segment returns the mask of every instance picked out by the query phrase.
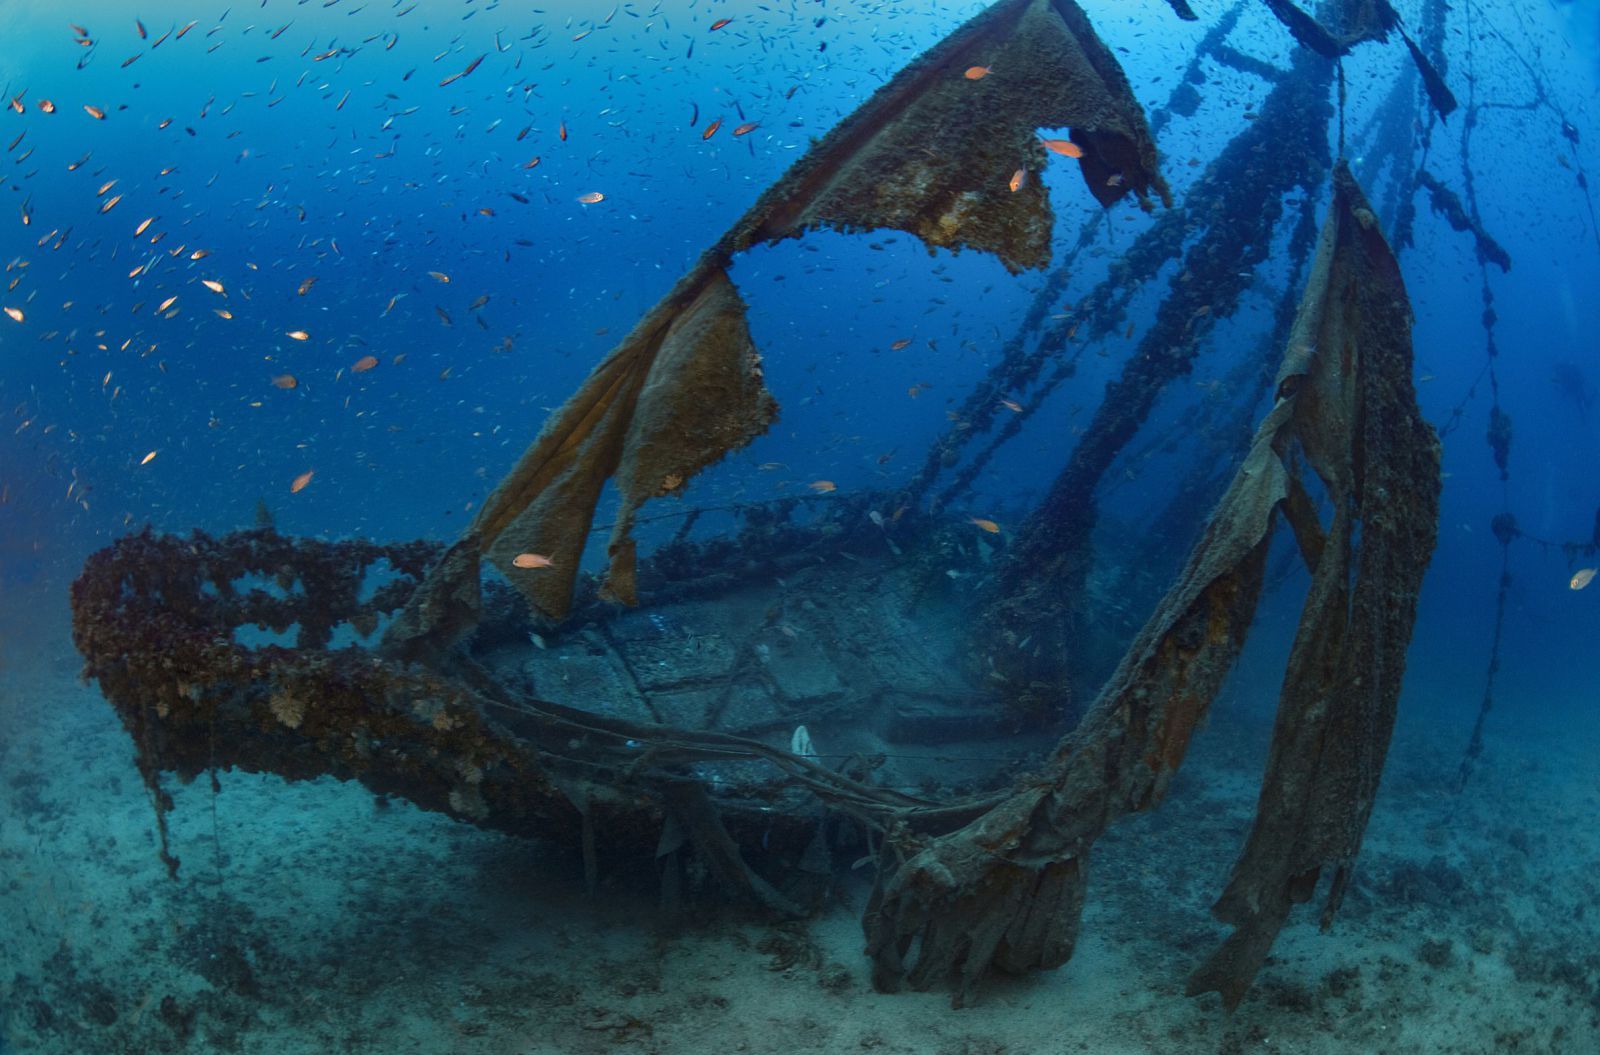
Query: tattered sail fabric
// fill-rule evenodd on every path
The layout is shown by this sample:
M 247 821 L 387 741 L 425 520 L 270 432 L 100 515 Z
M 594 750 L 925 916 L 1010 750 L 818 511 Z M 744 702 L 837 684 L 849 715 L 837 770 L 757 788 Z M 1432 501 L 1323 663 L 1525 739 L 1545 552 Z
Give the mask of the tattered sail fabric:
M 1410 310 L 1397 265 L 1354 181 L 1342 164 L 1336 176 L 1336 205 L 1292 341 L 1315 342 L 1319 356 L 1301 384 L 1304 415 L 1295 433 L 1307 460 L 1323 483 L 1334 512 L 1330 530 L 1287 507 L 1312 580 L 1281 690 L 1278 716 L 1254 828 L 1214 912 L 1237 929 L 1191 980 L 1190 992 L 1217 991 L 1230 1008 L 1242 998 L 1293 904 L 1310 900 L 1322 872 L 1331 873 L 1320 924 L 1326 930 L 1342 900 L 1372 807 L 1393 727 L 1421 580 L 1436 540 L 1440 479 L 1438 441 L 1418 413 L 1411 377 Z
M 1248 987 L 1293 903 L 1309 899 L 1323 868 L 1332 870 L 1325 925 L 1348 884 L 1388 746 L 1420 580 L 1435 542 L 1439 485 L 1438 444 L 1417 410 L 1411 379 L 1410 309 L 1396 263 L 1356 182 L 1341 161 L 1316 260 L 1277 379 L 1277 398 L 1181 575 L 1129 649 L 1082 723 L 1057 747 L 1045 769 L 977 818 L 942 826 L 940 815 L 908 816 L 885 844 L 865 925 L 879 987 L 929 986 L 954 977 L 958 1004 L 991 969 L 1018 972 L 1059 966 L 1073 953 L 1085 893 L 1088 848 L 1113 820 L 1160 802 L 1195 730 L 1242 645 L 1259 595 L 1275 511 L 1282 509 L 1313 576 L 1288 669 L 1257 824 L 1216 914 L 1239 929 L 1191 981 L 1191 992 L 1217 990 L 1231 1007 Z M 1321 527 L 1317 506 L 1296 471 L 1302 460 L 1318 474 L 1333 512 L 1331 528 Z
M 1338 58 L 1346 54 L 1357 44 L 1367 41 L 1386 41 L 1390 31 L 1398 32 L 1406 45 L 1422 79 L 1429 101 L 1441 118 L 1445 118 L 1459 106 L 1438 70 L 1401 26 L 1400 16 L 1387 0 L 1333 0 L 1323 6 L 1324 18 L 1333 25 L 1326 25 L 1289 0 L 1264 0 L 1270 10 L 1301 44 L 1329 58 Z
M 745 306 L 725 273 L 734 255 L 756 244 L 794 237 L 819 226 L 848 231 L 894 228 L 917 236 L 933 248 L 992 252 L 1012 271 L 1048 264 L 1053 215 L 1039 172 L 1048 162 L 1037 128 L 1068 128 L 1090 194 L 1107 207 L 1129 194 L 1167 196 L 1145 119 L 1118 64 L 1073 0 L 1000 0 L 898 74 L 803 157 L 743 215 L 596 369 L 573 397 L 550 417 L 541 433 L 485 503 L 460 543 L 431 579 L 477 575 L 477 556 L 487 556 L 542 614 L 560 619 L 569 609 L 581 554 L 605 483 L 614 478 L 622 497 L 604 589 L 614 599 L 634 603 L 632 521 L 640 503 L 679 491 L 694 474 L 761 434 L 777 414 L 744 320 Z M 449 646 L 473 620 L 471 588 L 431 581 L 384 638 L 390 653 L 417 655 Z M 550 559 L 550 567 L 520 568 L 515 559 L 526 552 Z M 452 603 L 424 607 L 442 596 Z

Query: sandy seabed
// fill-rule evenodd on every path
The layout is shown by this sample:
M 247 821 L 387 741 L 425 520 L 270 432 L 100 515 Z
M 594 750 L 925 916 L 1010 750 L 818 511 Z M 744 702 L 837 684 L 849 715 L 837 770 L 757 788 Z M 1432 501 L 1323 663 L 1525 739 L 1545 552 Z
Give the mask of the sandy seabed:
M 224 772 L 217 795 L 204 779 L 174 790 L 173 849 L 184 861 L 178 880 L 169 879 L 157 857 L 151 804 L 132 763 L 132 744 L 97 690 L 80 682 L 59 599 L 0 641 L 0 1052 L 93 1055 L 103 1052 L 392 1053 L 899 1053 L 973 1055 L 1091 1052 L 1600 1053 L 1600 716 L 1512 728 L 1494 721 L 1485 757 L 1464 794 L 1452 790 L 1474 703 L 1448 707 L 1448 721 L 1405 710 L 1354 887 L 1330 934 L 1317 932 L 1313 906 L 1299 909 L 1245 1002 L 1230 1016 L 1213 997 L 1185 998 L 1185 977 L 1224 933 L 1208 912 L 1248 828 L 1271 720 L 1263 711 L 1220 700 L 1164 806 L 1115 827 L 1096 847 L 1080 945 L 1069 965 L 1041 976 L 988 984 L 977 1007 L 952 1011 L 945 993 L 878 994 L 871 988 L 859 922 L 866 881 L 845 877 L 833 906 L 802 924 L 775 924 L 734 908 L 701 905 L 671 929 L 661 926 L 648 876 L 603 875 L 597 898 L 587 898 L 578 865 L 531 842 L 485 833 L 330 780 L 293 784 L 271 777 Z

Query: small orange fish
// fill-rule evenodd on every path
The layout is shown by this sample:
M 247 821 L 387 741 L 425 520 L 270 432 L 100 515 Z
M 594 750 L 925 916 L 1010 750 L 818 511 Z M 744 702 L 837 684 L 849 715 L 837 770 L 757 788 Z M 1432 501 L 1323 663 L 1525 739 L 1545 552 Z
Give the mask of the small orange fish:
M 352 373 L 361 373 L 370 370 L 378 365 L 378 359 L 371 355 L 366 355 L 357 360 L 350 368 Z
M 1083 150 L 1069 140 L 1061 139 L 1042 139 L 1042 144 L 1050 151 L 1060 155 L 1072 158 L 1083 158 Z
M 1575 591 L 1584 589 L 1593 581 L 1600 569 L 1595 567 L 1581 569 L 1573 575 L 1569 583 L 1570 589 Z
M 50 99 L 40 99 L 37 104 L 39 109 L 46 114 L 52 114 L 56 112 L 55 104 Z
M 824 494 L 836 491 L 836 484 L 828 480 L 818 480 L 806 485 L 813 491 L 819 494 Z
M 105 111 L 99 107 L 89 104 L 85 104 L 83 108 L 91 117 L 97 120 L 104 120 L 106 116 Z
M 123 197 L 119 194 L 107 199 L 100 207 L 99 212 L 103 214 L 110 211 Z
M 157 308 L 157 313 L 159 314 L 164 312 L 178 299 L 176 294 L 165 299 Z
M 1000 533 L 1000 526 L 993 520 L 981 518 L 969 518 L 969 523 L 989 533 L 996 534 Z
M 428 274 L 437 281 L 443 284 L 447 284 L 451 281 L 447 274 L 437 271 L 429 271 Z
M 730 24 L 732 20 L 731 18 L 720 18 L 711 24 L 708 31 L 716 31 Z
M 529 161 L 523 164 L 523 168 L 527 170 L 531 170 L 539 165 L 541 161 L 541 156 L 535 156 Z
M 732 134 L 735 137 L 740 137 L 758 129 L 761 126 L 756 122 L 746 122 L 733 129 Z
M 285 390 L 292 390 L 298 387 L 298 380 L 293 374 L 283 374 L 272 377 L 272 384 L 276 387 Z
M 898 339 L 891 343 L 890 350 L 902 350 L 911 344 L 912 340 L 908 338 L 906 339 Z
M 297 341 L 305 341 L 309 339 L 309 335 L 306 331 L 300 330 L 293 330 L 291 331 L 286 331 L 286 336 Z
M 1019 168 L 1013 174 L 1008 182 L 1008 186 L 1011 192 L 1015 193 L 1025 185 L 1026 179 L 1026 175 L 1025 170 Z
M 532 569 L 549 568 L 554 566 L 552 559 L 547 556 L 530 552 L 524 552 L 516 555 L 511 562 L 514 567 L 521 569 Z
M 312 287 L 317 281 L 317 276 L 312 275 L 303 279 L 297 288 L 297 295 L 304 296 Z
M 214 308 L 213 311 L 219 318 L 226 320 L 231 320 L 233 317 L 232 313 L 226 309 Z
M 141 222 L 136 229 L 135 233 L 135 237 L 142 236 L 147 229 L 148 229 L 154 218 L 150 217 Z
M 981 80 L 993 71 L 989 66 L 974 66 L 968 67 L 964 73 L 964 77 L 969 80 L 974 81 Z
M 604 200 L 604 196 L 601 192 L 595 191 L 591 191 L 578 196 L 577 201 L 584 204 L 596 204 Z
M 290 490 L 292 494 L 297 493 L 304 489 L 311 481 L 314 475 L 314 471 L 309 470 L 295 477 L 291 483 Z
M 568 137 L 568 132 L 563 120 L 558 123 L 558 138 L 563 142 L 567 141 Z
M 708 125 L 702 133 L 702 140 L 709 140 L 720 128 L 723 122 L 720 117 Z
M 190 255 L 189 259 L 192 261 L 198 261 L 210 255 L 210 250 L 204 249 L 195 249 Z
M 4 307 L 4 313 L 16 322 L 20 323 L 24 321 L 24 314 L 21 309 L 13 307 Z
M 207 288 L 218 295 L 225 295 L 225 288 L 221 282 L 209 279 L 203 279 L 202 284 Z
M 157 456 L 158 451 L 154 450 L 151 450 L 142 458 L 139 464 L 141 466 L 148 464 Z

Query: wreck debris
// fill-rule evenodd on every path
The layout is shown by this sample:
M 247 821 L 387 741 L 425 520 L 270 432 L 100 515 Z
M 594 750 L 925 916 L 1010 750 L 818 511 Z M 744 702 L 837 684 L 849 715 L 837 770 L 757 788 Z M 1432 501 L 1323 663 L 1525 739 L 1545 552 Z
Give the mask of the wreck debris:
M 1454 230 L 1472 234 L 1480 261 L 1495 264 L 1504 272 L 1511 270 L 1511 259 L 1504 249 L 1481 225 L 1468 215 L 1457 195 L 1426 171 L 1419 169 L 1416 174 L 1417 183 L 1428 190 L 1433 211 L 1444 218 Z
M 1064 684 L 1070 676 L 1070 645 L 1085 620 L 1083 589 L 1092 559 L 1092 531 L 1097 519 L 1096 491 L 1109 468 L 1136 433 L 1167 385 L 1186 374 L 1218 319 L 1232 314 L 1270 248 L 1286 195 L 1295 188 L 1309 193 L 1319 186 L 1328 163 L 1326 136 L 1332 70 L 1329 62 L 1310 52 L 1296 52 L 1291 70 L 1275 85 L 1261 108 L 1261 118 L 1231 141 L 1186 198 L 1183 209 L 1165 215 L 1127 252 L 1105 281 L 1077 304 L 1093 336 L 1118 324 L 1111 307 L 1127 296 L 1130 277 L 1154 274 L 1165 260 L 1183 252 L 1183 265 L 1174 274 L 1154 320 L 1113 382 L 1046 496 L 1019 529 L 989 591 L 982 625 L 996 628 L 987 644 L 1001 673 L 1014 683 Z M 944 495 L 964 487 L 982 467 L 985 457 L 963 468 Z M 1058 329 L 1040 340 L 1036 357 L 1064 340 L 1067 331 Z M 1026 651 L 1018 644 L 1029 637 L 1051 644 Z M 1189 228 L 1196 221 L 1206 224 L 1197 238 Z
M 863 921 L 878 986 L 955 984 L 960 1004 L 990 972 L 1048 969 L 1071 957 L 1085 900 L 1088 848 L 1114 819 L 1160 802 L 1253 619 L 1275 514 L 1281 510 L 1312 573 L 1255 826 L 1216 912 L 1237 929 L 1190 985 L 1238 1002 L 1295 902 L 1307 900 L 1322 870 L 1331 873 L 1325 926 L 1346 889 L 1384 760 L 1420 578 L 1433 548 L 1438 488 L 1437 447 L 1413 404 L 1407 297 L 1374 215 L 1342 160 L 1312 272 L 1275 379 L 1277 396 L 1182 571 L 1083 720 L 1039 767 L 1009 790 L 946 803 L 913 797 L 748 738 L 599 715 L 517 692 L 490 675 L 464 646 L 487 604 L 478 569 L 486 555 L 544 615 L 567 615 L 600 489 L 614 479 L 622 498 L 604 591 L 624 602 L 679 552 L 637 559 L 630 532 L 639 508 L 764 431 L 775 413 L 727 266 L 736 252 L 822 226 L 850 230 L 893 225 L 936 247 L 985 249 L 1014 271 L 1048 261 L 1051 212 L 1038 179 L 1005 190 L 1007 174 L 1044 163 L 1034 128 L 1069 126 L 1091 192 L 1106 205 L 1129 192 L 1164 194 L 1148 133 L 1116 66 L 1071 0 L 1003 0 L 897 76 L 768 191 L 637 326 L 554 416 L 452 548 L 292 541 L 265 527 L 223 539 L 135 536 L 92 558 L 74 589 L 74 636 L 138 746 L 138 765 L 164 817 L 163 771 L 188 779 L 215 766 L 351 779 L 474 824 L 565 841 L 580 848 L 592 886 L 601 840 L 673 861 L 688 846 L 718 880 L 780 913 L 797 904 L 745 859 L 754 846 L 798 849 L 816 825 L 788 793 L 798 787 L 867 825 L 879 840 L 877 881 Z M 1301 107 L 1298 121 L 1262 119 L 1241 152 L 1269 144 L 1290 157 L 1236 197 L 1221 166 L 1196 191 L 1191 219 L 1215 225 L 1185 261 L 1202 283 L 1162 304 L 1155 366 L 1131 364 L 1072 484 L 1087 494 L 1138 427 L 1162 383 L 1184 372 L 1201 332 L 1240 295 L 1243 274 L 1265 259 L 1285 190 L 1318 187 L 1326 164 L 1327 61 L 1300 54 L 1273 86 L 1277 108 Z M 1149 276 L 1182 250 L 1190 220 L 1175 220 L 1113 271 Z M 781 774 L 778 786 L 718 788 L 695 767 L 729 760 L 759 761 Z M 299 624 L 297 648 L 243 645 L 235 633 L 252 623 L 280 632 Z M 382 650 L 332 646 L 347 627 L 365 639 L 392 618 Z M 364 572 L 383 558 L 397 577 L 362 602 Z M 525 551 L 550 555 L 550 567 L 525 568 L 514 558 Z M 1331 522 L 1302 476 L 1304 465 L 1316 472 Z M 1035 554 L 1050 556 L 1063 539 L 1039 533 Z M 238 587 L 254 576 L 275 581 L 278 590 Z M 970 81 L 959 72 L 981 64 L 995 73 Z
M 1309 900 L 1324 869 L 1331 873 L 1320 925 L 1327 929 L 1345 894 L 1372 806 L 1392 730 L 1421 581 L 1436 540 L 1440 471 L 1437 439 L 1419 415 L 1411 380 L 1410 309 L 1396 264 L 1359 189 L 1343 163 L 1335 171 L 1335 201 L 1291 345 L 1310 340 L 1322 353 L 1295 384 L 1306 406 L 1295 438 L 1328 494 L 1333 524 L 1324 531 L 1289 517 L 1313 578 L 1288 663 L 1256 824 L 1214 912 L 1237 929 L 1191 980 L 1190 993 L 1216 990 L 1230 1008 L 1241 999 L 1293 904 Z M 1330 360 L 1335 349 L 1352 364 L 1342 371 Z
M 558 619 L 567 612 L 577 565 L 602 487 L 619 472 L 625 508 L 610 542 L 609 592 L 621 602 L 633 602 L 631 517 L 643 501 L 679 490 L 696 472 L 760 434 L 775 416 L 744 321 L 744 306 L 725 273 L 733 256 L 757 244 L 792 238 L 818 226 L 850 231 L 890 227 L 914 234 L 931 248 L 972 248 L 993 253 L 1012 271 L 1045 265 L 1049 258 L 1053 215 L 1042 180 L 1026 180 L 1013 192 L 1014 173 L 1041 170 L 1047 159 L 1035 131 L 1041 127 L 1068 127 L 1088 190 L 1103 205 L 1153 191 L 1167 198 L 1144 117 L 1120 68 L 1073 0 L 1000 0 L 904 69 L 812 148 L 736 222 L 555 413 L 477 516 L 463 539 L 507 573 L 539 611 Z M 437 635 L 432 615 L 410 612 L 386 646 L 396 651 Z M 555 574 L 517 575 L 506 562 L 524 548 L 553 556 Z M 697 385 L 710 382 L 727 404 L 708 409 Z M 974 82 L 961 72 L 979 64 L 997 72 Z M 470 574 L 476 570 L 467 560 L 438 573 Z
M 1300 44 L 1330 59 L 1337 59 L 1347 54 L 1355 45 L 1367 41 L 1385 41 L 1391 30 L 1400 34 L 1422 78 L 1429 101 L 1442 119 L 1446 118 L 1458 105 L 1438 71 L 1402 27 L 1399 15 L 1386 0 L 1339 0 L 1330 6 L 1340 25 L 1337 30 L 1329 28 L 1289 0 L 1265 0 L 1268 7 Z
M 1217 909 L 1238 931 L 1193 978 L 1191 992 L 1218 991 L 1231 1007 L 1247 988 L 1292 903 L 1308 899 L 1323 867 L 1333 870 L 1324 926 L 1343 895 L 1388 745 L 1419 580 L 1434 543 L 1439 483 L 1437 443 L 1416 410 L 1410 375 L 1409 309 L 1394 261 L 1349 170 L 1341 161 L 1334 173 L 1335 193 L 1311 279 L 1279 373 L 1278 398 L 1180 576 L 1082 722 L 1012 796 L 959 827 L 931 825 L 913 814 L 889 834 L 865 923 L 878 985 L 888 988 L 957 979 L 956 1002 L 963 1003 L 990 969 L 1017 972 L 1058 966 L 1071 956 L 1083 901 L 1088 847 L 1113 819 L 1159 803 L 1201 717 L 1242 644 L 1260 586 L 1273 511 L 1302 490 L 1293 451 L 1311 465 L 1330 494 L 1334 523 L 1324 530 L 1298 497 L 1284 508 L 1314 578 L 1288 669 L 1258 823 Z
M 1030 340 L 1039 332 L 1061 298 L 1078 257 L 1103 230 L 1098 220 L 1084 224 L 1064 261 L 1053 270 L 1002 350 L 1000 360 L 957 410 L 957 421 L 932 444 L 920 470 L 902 489 L 901 501 L 915 505 L 944 469 L 957 463 L 962 446 L 996 425 L 997 400 L 1008 392 L 1022 392 L 1034 384 L 1047 361 L 1062 352 L 1070 326 L 1049 327 L 1036 350 L 1029 350 Z M 1095 308 L 1081 313 L 1093 326 L 1100 317 L 1121 318 L 1134 288 L 1154 275 L 1164 261 L 1180 252 L 1183 240 L 1179 233 L 1191 212 L 1205 213 L 1205 186 L 1219 186 L 1212 173 L 1230 168 L 1224 161 L 1202 176 L 1202 186 L 1190 190 L 1185 202 L 1162 214 L 1153 231 L 1142 234 L 1128 256 L 1141 264 L 1136 269 L 1121 265 L 1110 279 L 1084 299 Z M 1245 0 L 1239 0 L 1206 31 L 1166 106 L 1151 113 L 1151 133 L 1159 133 L 1194 84 L 1204 83 L 1203 60 L 1218 54 L 1244 11 Z M 1007 415 L 998 435 L 961 472 L 933 505 L 941 508 L 970 484 L 996 449 L 1016 435 L 1057 381 L 1072 375 L 1071 364 L 1062 364 L 1048 382 L 1029 396 L 1021 414 Z M 1097 325 L 1097 333 L 1104 333 L 1112 324 Z M 1143 248 L 1153 242 L 1158 248 Z

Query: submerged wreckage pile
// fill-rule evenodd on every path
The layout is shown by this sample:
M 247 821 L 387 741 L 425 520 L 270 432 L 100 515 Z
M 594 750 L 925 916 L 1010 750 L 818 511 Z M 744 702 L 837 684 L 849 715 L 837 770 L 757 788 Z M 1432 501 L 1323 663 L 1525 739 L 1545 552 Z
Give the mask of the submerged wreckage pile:
M 1148 127 L 1117 64 L 1072 0 L 1001 0 L 896 76 L 761 197 L 559 409 L 454 546 L 289 540 L 266 528 L 222 538 L 133 535 L 91 558 L 73 590 L 76 644 L 137 743 L 139 765 L 164 819 L 163 771 L 188 779 L 229 766 L 299 779 L 333 774 L 483 826 L 580 847 L 591 881 L 603 854 L 654 855 L 670 888 L 690 853 L 720 882 L 782 912 L 800 911 L 772 866 L 794 861 L 816 832 L 816 800 L 872 831 L 878 876 L 863 924 L 879 987 L 953 985 L 960 1004 L 990 971 L 1024 972 L 1062 965 L 1075 947 L 1092 842 L 1119 816 L 1158 804 L 1247 633 L 1261 589 L 1274 522 L 1288 524 L 1311 581 L 1286 673 L 1255 825 L 1215 911 L 1235 931 L 1192 978 L 1191 992 L 1217 991 L 1229 1007 L 1242 998 L 1294 904 L 1309 900 L 1326 872 L 1325 925 L 1345 893 L 1385 759 L 1421 575 L 1433 550 L 1439 482 L 1437 444 L 1414 404 L 1407 293 L 1373 210 L 1342 160 L 1332 167 L 1332 198 L 1275 376 L 1272 401 L 1185 565 L 1077 726 L 1029 773 L 1000 790 L 944 802 L 874 785 L 869 772 L 726 732 L 657 724 L 533 698 L 490 672 L 473 652 L 505 617 L 509 593 L 483 590 L 479 564 L 488 557 L 546 620 L 569 615 L 582 551 L 604 483 L 614 479 L 622 498 L 601 592 L 631 605 L 662 559 L 637 559 L 630 529 L 642 502 L 681 491 L 693 475 L 762 432 L 776 415 L 727 265 L 738 251 L 819 228 L 908 230 L 930 246 L 990 251 L 1014 271 L 1048 262 L 1053 217 L 1042 181 L 1027 176 L 1047 163 L 1036 129 L 1068 127 L 1088 190 L 1103 204 L 1165 191 Z M 1386 3 L 1354 0 L 1324 5 L 1337 32 L 1274 0 L 1298 38 L 1342 49 L 1397 25 Z M 295 647 L 242 644 L 235 629 L 299 630 Z M 735 761 L 766 768 L 764 780 L 710 780 L 705 766 Z M 1330 85 L 1330 60 L 1315 55 L 1281 76 Z M 552 555 L 556 566 L 532 574 L 514 558 L 525 551 Z M 390 620 L 377 649 L 333 643 L 370 635 Z M 367 598 L 361 584 L 381 562 L 388 578 Z M 1300 156 L 1290 161 L 1290 181 L 1307 179 Z M 1149 390 L 1182 370 L 1144 379 Z

